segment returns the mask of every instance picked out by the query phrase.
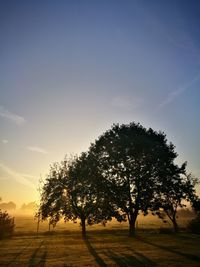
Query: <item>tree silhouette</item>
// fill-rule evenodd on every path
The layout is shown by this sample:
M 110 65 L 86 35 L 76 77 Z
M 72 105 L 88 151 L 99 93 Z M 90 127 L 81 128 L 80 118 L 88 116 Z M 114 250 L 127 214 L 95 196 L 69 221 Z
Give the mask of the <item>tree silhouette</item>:
M 86 224 L 91 225 L 96 223 L 105 222 L 112 219 L 112 215 L 113 210 L 103 192 L 107 192 L 102 188 L 103 184 L 98 183 L 100 174 L 97 168 L 92 165 L 96 162 L 86 153 L 82 153 L 80 157 L 76 157 L 72 160 L 68 162 L 66 161 L 60 164 L 54 164 L 51 168 L 50 173 L 45 182 L 42 189 L 40 205 L 38 212 L 38 215 L 43 219 L 49 218 L 51 224 L 55 225 L 59 221 L 61 217 L 64 217 L 65 221 L 71 220 L 76 221 L 78 218 L 81 222 L 82 234 L 84 238 L 86 235 Z
M 70 191 L 69 195 L 72 207 L 74 217 L 81 219 L 82 235 L 85 236 L 86 232 L 86 221 L 88 225 L 102 222 L 105 224 L 107 220 L 111 220 L 113 215 L 114 215 L 112 206 L 110 205 L 109 198 L 107 198 L 105 184 L 101 181 L 102 176 L 95 164 L 95 161 L 91 154 L 86 153 L 82 153 L 81 156 L 76 158 L 69 166 L 69 182 L 68 187 Z M 66 218 L 67 214 L 66 212 L 65 216 Z
M 135 222 L 140 211 L 145 215 L 152 206 L 155 199 L 155 194 L 157 190 L 159 183 L 164 183 L 164 179 L 160 180 L 160 176 L 166 174 L 166 167 L 174 166 L 173 160 L 178 156 L 174 151 L 174 147 L 171 143 L 167 143 L 166 135 L 161 132 L 156 132 L 151 129 L 146 129 L 139 124 L 132 123 L 128 125 L 113 125 L 113 127 L 98 138 L 91 146 L 90 151 L 94 156 L 101 171 L 102 175 L 108 183 L 108 188 L 111 188 L 112 201 L 116 204 L 117 209 L 119 209 L 128 216 L 130 236 L 135 233 Z
M 174 145 L 167 142 L 166 135 L 162 132 L 157 132 L 151 129 L 147 129 L 139 124 L 133 123 L 126 125 L 120 125 L 116 124 L 97 139 L 94 144 L 91 144 L 89 151 L 71 159 L 53 165 L 42 188 L 40 206 L 37 214 L 38 218 L 45 219 L 49 218 L 49 223 L 55 226 L 62 216 L 66 221 L 71 220 L 76 221 L 78 218 L 81 222 L 83 238 L 86 234 L 86 224 L 90 225 L 96 223 L 103 222 L 105 223 L 113 217 L 120 221 L 128 218 L 130 235 L 134 235 L 136 219 L 139 213 L 147 215 L 150 210 L 162 218 L 160 211 L 162 209 L 173 223 L 175 231 L 178 231 L 177 216 L 177 209 L 183 206 L 183 200 L 192 201 L 196 199 L 194 187 L 196 182 L 190 175 L 186 175 L 186 162 L 180 167 L 173 162 L 177 156 Z
M 67 190 L 67 184 L 65 184 L 65 180 L 66 181 L 68 176 L 67 163 L 62 161 L 59 165 L 59 163 L 54 163 L 50 168 L 49 174 L 48 174 L 46 179 L 41 189 L 40 190 L 40 204 L 38 210 L 36 214 L 36 217 L 38 217 L 38 220 L 44 220 L 49 219 L 49 224 L 52 224 L 54 227 L 58 221 L 59 221 L 63 214 L 63 210 L 62 209 L 63 205 L 63 201 L 65 201 L 65 208 L 69 207 L 69 211 L 68 209 L 70 219 L 71 219 L 70 214 L 71 216 L 71 204 L 70 206 Z
M 200 198 L 197 196 L 196 196 L 192 203 L 192 207 L 196 215 L 196 217 L 194 219 L 189 222 L 188 227 L 189 231 L 191 231 L 193 233 L 200 234 Z
M 180 167 L 176 166 L 178 165 L 173 165 L 166 167 L 162 175 L 158 176 L 160 181 L 156 189 L 156 195 L 154 201 L 153 210 L 153 214 L 157 214 L 159 218 L 165 220 L 166 215 L 169 218 L 173 225 L 175 232 L 178 232 L 179 228 L 177 221 L 177 213 L 178 209 L 186 206 L 186 202 L 192 202 L 196 197 L 195 186 L 197 181 L 191 174 L 187 175 L 186 172 L 186 162 Z M 161 208 L 161 213 L 160 211 Z
M 0 208 L 0 239 L 6 237 L 11 236 L 13 234 L 15 225 L 14 224 L 14 217 L 11 217 L 6 211 L 2 211 Z M 0 201 L 2 200 L 0 196 Z
M 200 215 L 200 198 L 198 197 L 197 197 L 193 200 L 192 205 L 192 206 L 194 210 L 197 215 Z

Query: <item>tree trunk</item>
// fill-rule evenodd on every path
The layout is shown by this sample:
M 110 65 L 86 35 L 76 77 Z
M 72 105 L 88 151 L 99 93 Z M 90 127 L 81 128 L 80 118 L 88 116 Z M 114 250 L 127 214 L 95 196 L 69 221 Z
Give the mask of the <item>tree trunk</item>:
M 174 232 L 178 233 L 179 231 L 179 227 L 177 223 L 176 218 L 173 218 L 172 221 L 174 229 Z
M 38 236 L 39 229 L 40 219 L 38 215 L 37 226 L 37 234 Z
M 175 233 L 179 232 L 179 227 L 177 223 L 177 222 L 176 218 L 177 210 L 172 208 L 168 210 L 166 209 L 164 210 L 166 214 L 171 221 L 173 225 L 174 231 L 175 232 L 177 232 Z
M 86 238 L 86 229 L 85 218 L 81 218 L 81 222 L 82 232 L 82 237 L 85 238 Z
M 136 221 L 138 214 L 138 210 L 134 210 L 136 211 L 130 213 L 129 216 L 129 236 L 133 236 L 135 235 L 136 227 Z

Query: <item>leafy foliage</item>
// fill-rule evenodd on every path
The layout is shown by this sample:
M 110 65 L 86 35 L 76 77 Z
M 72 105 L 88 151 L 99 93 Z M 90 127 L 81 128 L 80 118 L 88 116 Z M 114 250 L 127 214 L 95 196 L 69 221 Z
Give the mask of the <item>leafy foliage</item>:
M 66 221 L 71 220 L 75 222 L 80 219 L 83 236 L 85 236 L 86 230 L 86 223 L 90 225 L 101 222 L 105 224 L 109 220 L 114 216 L 119 222 L 128 218 L 130 229 L 130 235 L 134 234 L 135 230 L 135 223 L 139 213 L 148 214 L 149 210 L 154 214 L 165 220 L 164 214 L 168 216 L 172 222 L 175 230 L 178 230 L 177 219 L 177 209 L 184 206 L 183 200 L 188 201 L 194 201 L 196 198 L 194 187 L 196 182 L 191 175 L 186 175 L 186 162 L 180 167 L 173 162 L 177 156 L 174 145 L 168 142 L 164 133 L 145 128 L 139 124 L 131 123 L 127 125 L 123 125 L 114 124 L 111 129 L 102 134 L 91 146 L 87 153 L 83 153 L 79 156 L 53 165 L 42 188 L 40 205 L 37 216 L 43 220 L 48 218 L 53 227 L 63 217 Z
M 192 206 L 194 210 L 197 215 L 200 215 L 200 198 L 196 196 L 196 197 L 192 202 Z
M 68 214 L 69 218 L 72 219 L 71 208 L 69 201 L 67 190 L 67 183 L 66 183 L 68 175 L 67 170 L 67 163 L 65 162 L 61 162 L 61 164 L 55 163 L 50 167 L 50 170 L 48 175 L 43 185 L 41 191 L 41 195 L 40 204 L 37 215 L 35 216 L 38 217 L 38 216 L 43 220 L 44 220 L 48 218 L 50 223 L 54 226 L 55 226 L 62 216 L 64 211 L 63 208 L 63 204 L 65 199 L 65 208 L 69 207 Z
M 0 209 L 0 238 L 8 237 L 12 235 L 14 231 L 14 218 L 9 215 L 6 211 L 1 211 Z
M 160 174 L 165 175 L 166 171 L 166 166 L 174 166 L 173 162 L 177 155 L 174 151 L 174 147 L 171 143 L 167 145 L 167 140 L 164 133 L 154 131 L 150 128 L 146 129 L 139 124 L 132 123 L 128 125 L 115 125 L 96 140 L 95 144 L 91 146 L 90 151 L 96 159 L 100 170 L 110 186 L 114 202 L 117 206 L 128 218 L 130 226 L 130 232 L 134 232 L 136 219 L 140 210 L 145 216 L 148 212 L 148 209 L 152 207 L 152 203 L 154 200 L 154 195 L 160 182 Z
M 188 226 L 188 230 L 193 233 L 198 234 L 200 234 L 200 200 L 197 196 L 193 201 L 192 205 L 194 210 L 196 214 L 196 218 L 195 218 L 189 222 Z
M 200 216 L 198 213 L 197 217 L 190 221 L 188 225 L 188 230 L 193 233 L 196 234 L 200 234 Z
M 100 174 L 94 165 L 95 161 L 86 153 L 82 153 L 80 157 L 76 157 L 68 162 L 66 161 L 60 164 L 54 164 L 51 168 L 50 172 L 42 188 L 41 200 L 38 215 L 43 219 L 49 218 L 50 222 L 55 226 L 62 216 L 67 221 L 72 219 L 75 223 L 78 218 L 81 222 L 83 237 L 86 233 L 86 221 L 88 225 L 90 225 L 101 222 L 106 223 L 106 221 L 112 219 L 112 209 L 109 205 L 108 199 L 103 192 L 106 192 L 102 188 L 103 184 L 99 185 Z
M 165 176 L 160 176 L 161 181 L 156 191 L 157 192 L 152 209 L 153 210 L 152 214 L 157 215 L 161 219 L 166 221 L 166 215 L 173 224 L 174 230 L 176 233 L 179 230 L 177 220 L 178 217 L 177 214 L 178 209 L 186 206 L 185 203 L 188 202 L 192 202 L 196 195 L 195 192 L 195 186 L 197 181 L 191 174 L 187 175 L 186 172 L 186 162 L 180 168 L 174 164 L 171 168 L 167 168 L 165 172 Z

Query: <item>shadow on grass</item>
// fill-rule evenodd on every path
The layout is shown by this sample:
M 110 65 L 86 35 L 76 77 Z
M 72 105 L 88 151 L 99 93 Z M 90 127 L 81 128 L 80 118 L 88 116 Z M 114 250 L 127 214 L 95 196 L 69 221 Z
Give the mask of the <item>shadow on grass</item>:
M 146 257 L 142 254 L 138 252 L 133 251 L 135 255 L 120 254 L 114 253 L 113 251 L 109 250 L 108 251 L 106 254 L 107 256 L 115 262 L 116 266 L 123 267 L 133 266 L 136 267 L 153 267 L 157 265 L 157 264 L 153 262 Z
M 33 267 L 37 266 L 38 267 L 43 267 L 45 266 L 47 251 L 45 250 L 39 257 L 38 255 L 39 251 L 40 251 L 42 246 L 44 242 L 45 241 L 42 241 L 39 246 L 39 247 L 35 249 L 35 250 L 32 254 L 30 259 L 28 263 L 28 267 Z
M 113 266 L 126 267 L 130 266 L 139 267 L 155 267 L 157 264 L 152 261 L 143 255 L 143 254 L 136 251 L 133 251 L 134 255 L 128 255 L 124 253 L 120 254 L 118 254 L 114 252 L 111 250 L 107 250 L 107 252 L 105 252 L 105 255 L 112 260 L 115 265 Z M 87 247 L 92 256 L 95 258 L 96 262 L 99 266 L 104 267 L 108 266 L 104 261 L 98 254 L 91 244 L 89 240 L 87 238 L 84 240 Z
M 23 247 L 23 249 L 16 253 L 15 254 L 14 258 L 5 266 L 12 266 L 13 264 L 17 265 L 17 262 L 18 260 L 26 249 L 31 246 L 31 245 L 33 241 L 30 242 L 26 245 Z
M 169 252 L 173 253 L 186 258 L 190 260 L 196 261 L 198 262 L 200 261 L 200 257 L 199 256 L 188 253 L 183 252 L 175 250 L 170 247 L 156 244 L 149 241 L 142 239 L 144 238 L 138 237 L 137 238 L 137 239 L 144 243 L 145 243 L 158 248 L 161 249 L 165 250 Z
M 87 237 L 85 240 L 84 238 L 84 241 L 89 251 L 93 257 L 94 257 L 97 264 L 102 267 L 107 267 L 107 265 L 103 260 L 98 254 L 94 248 L 92 246 Z

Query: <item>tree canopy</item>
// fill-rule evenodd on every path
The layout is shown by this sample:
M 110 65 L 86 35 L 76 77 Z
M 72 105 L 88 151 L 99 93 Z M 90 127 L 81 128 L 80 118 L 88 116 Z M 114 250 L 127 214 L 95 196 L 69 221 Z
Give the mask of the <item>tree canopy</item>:
M 90 147 L 87 152 L 68 160 L 53 165 L 50 169 L 49 174 L 42 188 L 41 195 L 41 199 L 38 216 L 43 219 L 49 218 L 49 222 L 55 225 L 62 216 L 66 220 L 80 220 L 82 229 L 82 233 L 85 238 L 86 231 L 86 224 L 90 225 L 95 223 L 106 222 L 114 217 L 119 221 L 125 220 L 128 217 L 130 235 L 135 234 L 135 225 L 138 214 L 142 213 L 146 216 L 150 210 L 159 215 L 160 209 L 164 210 L 172 222 L 176 231 L 177 227 L 176 216 L 177 208 L 183 205 L 182 200 L 191 201 L 195 199 L 194 181 L 191 176 L 186 174 L 186 162 L 179 166 L 174 163 L 177 156 L 174 145 L 168 142 L 166 136 L 163 132 L 157 132 L 151 129 L 147 129 L 135 122 L 125 125 L 114 124 L 111 129 L 102 134 Z
M 94 166 L 95 161 L 86 153 L 82 153 L 80 157 L 74 157 L 73 160 L 65 161 L 61 164 L 54 164 L 51 168 L 47 179 L 43 186 L 39 211 L 39 216 L 43 219 L 49 218 L 50 222 L 54 225 L 58 222 L 61 217 L 66 221 L 70 220 L 75 221 L 79 220 L 82 228 L 82 234 L 84 238 L 86 234 L 86 223 L 90 225 L 101 222 L 106 223 L 106 221 L 112 219 L 113 211 L 104 192 L 107 192 L 103 188 L 103 184 L 100 177 L 101 175 Z
M 177 156 L 172 143 L 168 143 L 164 133 L 155 131 L 150 128 L 146 129 L 139 124 L 132 123 L 127 125 L 113 125 L 113 127 L 98 138 L 94 144 L 90 147 L 90 153 L 93 153 L 103 176 L 105 177 L 108 182 L 112 184 L 113 201 L 117 204 L 117 208 L 127 215 L 130 227 L 130 235 L 134 234 L 135 230 L 135 222 L 140 211 L 145 215 L 154 205 L 155 200 L 158 200 L 160 192 L 165 193 L 173 190 L 177 193 L 170 192 L 174 195 L 178 194 L 176 187 L 181 186 L 181 185 L 174 182 L 173 177 L 180 178 L 180 174 L 184 172 L 185 168 L 185 163 L 180 167 L 174 164 L 174 160 Z M 178 189 L 181 191 L 182 187 Z M 180 179 L 176 181 L 180 182 Z

